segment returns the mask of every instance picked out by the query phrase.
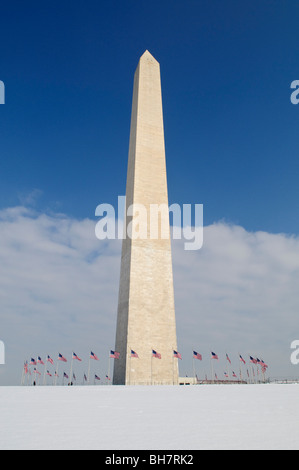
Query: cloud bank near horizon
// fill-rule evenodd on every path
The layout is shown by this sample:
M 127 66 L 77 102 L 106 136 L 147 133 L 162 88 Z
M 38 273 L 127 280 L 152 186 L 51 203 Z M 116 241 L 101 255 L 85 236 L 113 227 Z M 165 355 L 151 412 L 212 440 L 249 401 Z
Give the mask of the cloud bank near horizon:
M 47 214 L 22 206 L 0 210 L 0 313 L 1 323 L 0 338 L 6 345 L 6 365 L 0 367 L 0 384 L 19 383 L 23 360 L 34 356 L 75 350 L 79 355 L 88 354 L 94 348 L 106 363 L 107 352 L 114 344 L 120 264 L 121 242 L 117 240 L 99 241 L 95 236 L 96 219 L 78 220 L 62 214 Z M 299 237 L 261 232 L 249 232 L 240 226 L 220 222 L 204 227 L 204 245 L 200 251 L 184 251 L 184 240 L 173 240 L 173 263 L 178 342 L 183 357 L 181 374 L 192 373 L 191 356 L 193 347 L 205 356 L 202 367 L 209 368 L 209 350 L 216 350 L 218 355 L 261 354 L 272 366 L 271 375 L 299 375 L 299 371 L 290 362 L 290 343 L 298 337 Z

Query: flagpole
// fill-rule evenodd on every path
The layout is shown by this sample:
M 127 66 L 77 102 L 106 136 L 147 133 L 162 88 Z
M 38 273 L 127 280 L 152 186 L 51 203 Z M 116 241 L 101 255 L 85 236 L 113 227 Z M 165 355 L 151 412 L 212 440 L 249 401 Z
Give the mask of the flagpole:
M 195 351 L 193 347 L 192 354 L 193 370 L 193 376 L 196 377 L 195 363 L 194 352 Z
M 91 358 L 89 354 L 88 372 L 87 379 L 87 383 L 89 386 L 90 374 L 90 368 Z
M 131 361 L 132 355 L 130 352 L 129 359 L 129 385 L 131 385 Z M 131 349 L 129 346 L 129 350 L 131 353 Z M 127 353 L 128 355 L 128 350 Z
M 21 382 L 21 386 L 24 385 L 25 370 L 25 363 L 24 361 L 22 372 Z
M 172 348 L 173 354 L 172 352 L 173 359 L 172 363 L 173 361 L 173 386 L 174 384 L 174 358 L 175 360 L 174 355 L 174 348 Z
M 152 348 L 151 357 L 151 385 L 153 385 L 152 376 L 152 366 L 153 354 L 153 350 Z
M 46 364 L 44 364 L 44 370 L 43 385 L 45 386 L 46 372 Z
M 33 367 L 33 372 L 32 376 L 33 374 L 32 385 L 36 385 L 36 374 L 34 370 L 35 369 L 36 371 L 36 367 L 34 369 Z
M 241 356 L 239 352 L 239 356 L 240 370 L 240 379 L 242 383 L 243 379 L 242 361 L 243 362 L 241 359 Z
M 107 381 L 107 385 L 109 385 L 110 370 L 110 354 L 109 352 L 108 365 L 108 374 Z
M 227 353 L 226 352 L 226 356 L 228 364 L 228 379 L 230 380 L 231 373 L 230 366 L 230 361 L 227 359 L 229 358 Z
M 34 381 L 34 368 L 33 366 L 32 377 L 31 384 L 33 387 Z
M 253 381 L 256 385 L 257 381 L 256 383 L 256 378 L 254 368 L 254 364 L 252 364 L 252 369 L 253 377 Z
M 70 383 L 70 385 L 72 381 L 72 377 L 73 363 L 73 351 L 72 354 L 71 365 L 70 374 L 70 378 L 69 376 Z
M 56 387 L 57 383 L 58 373 L 59 366 L 59 362 L 57 359 L 56 370 L 55 385 Z

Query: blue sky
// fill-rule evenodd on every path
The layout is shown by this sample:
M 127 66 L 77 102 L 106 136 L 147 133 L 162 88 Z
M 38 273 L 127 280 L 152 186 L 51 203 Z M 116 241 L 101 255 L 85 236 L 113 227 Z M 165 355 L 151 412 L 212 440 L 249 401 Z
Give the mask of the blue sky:
M 95 236 L 95 208 L 102 203 L 117 205 L 117 196 L 125 194 L 133 78 L 140 57 L 147 48 L 160 63 L 161 68 L 169 199 L 170 204 L 204 204 L 204 245 L 201 251 L 186 253 L 178 241 L 174 243 L 173 255 L 178 344 L 184 359 L 181 364 L 183 374 L 192 372 L 191 347 L 204 354 L 208 371 L 210 347 L 224 359 L 226 351 L 235 358 L 235 368 L 239 367 L 237 353 L 261 355 L 272 364 L 271 376 L 299 376 L 296 368 L 290 364 L 290 345 L 298 333 L 299 233 L 299 172 L 298 141 L 299 107 L 291 103 L 291 83 L 299 78 L 299 6 L 297 0 L 215 0 L 119 1 L 109 2 L 89 1 L 53 2 L 8 1 L 0 8 L 0 78 L 6 85 L 6 103 L 0 107 L 0 339 L 5 343 L 7 363 L 0 370 L 0 384 L 19 384 L 23 359 L 60 352 L 69 356 L 72 350 L 86 358 L 91 347 L 101 358 L 102 376 L 106 373 L 107 351 L 114 346 L 120 261 L 120 241 L 99 242 Z
M 204 203 L 206 224 L 223 219 L 251 230 L 292 233 L 299 233 L 298 210 L 299 188 L 298 130 L 299 108 L 290 103 L 290 83 L 299 77 L 299 40 L 298 23 L 299 7 L 297 1 L 276 1 L 190 0 L 184 1 L 145 1 L 106 2 L 88 1 L 62 2 L 8 2 L 1 6 L 0 26 L 0 78 L 6 84 L 6 105 L 0 107 L 1 207 L 13 206 L 26 199 L 33 191 L 39 195 L 37 203 L 43 210 L 59 211 L 80 218 L 93 217 L 96 206 L 102 202 L 116 203 L 117 195 L 125 193 L 125 185 L 133 77 L 140 55 L 148 48 L 161 65 L 169 193 L 170 203 Z

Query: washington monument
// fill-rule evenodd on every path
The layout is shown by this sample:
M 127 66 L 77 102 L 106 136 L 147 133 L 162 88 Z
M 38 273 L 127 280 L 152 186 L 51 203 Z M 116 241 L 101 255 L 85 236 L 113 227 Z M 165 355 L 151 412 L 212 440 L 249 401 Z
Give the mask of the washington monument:
M 164 226 L 164 236 L 151 237 L 149 224 L 145 223 L 148 237 L 139 238 L 127 236 L 123 238 L 115 350 L 119 353 L 119 359 L 114 360 L 113 384 L 118 385 L 130 385 L 178 384 L 178 361 L 174 357 L 177 346 L 173 283 L 172 260 L 169 224 L 169 213 L 161 210 L 158 220 L 158 226 Z M 150 206 L 163 207 L 168 206 L 168 198 L 166 169 L 160 70 L 160 65 L 147 50 L 140 59 L 134 77 L 134 81 L 126 191 L 126 214 L 129 207 L 137 208 L 126 218 L 125 227 L 136 227 L 140 222 L 138 215 L 138 206 L 142 205 L 150 214 Z M 168 231 L 165 237 L 165 225 Z

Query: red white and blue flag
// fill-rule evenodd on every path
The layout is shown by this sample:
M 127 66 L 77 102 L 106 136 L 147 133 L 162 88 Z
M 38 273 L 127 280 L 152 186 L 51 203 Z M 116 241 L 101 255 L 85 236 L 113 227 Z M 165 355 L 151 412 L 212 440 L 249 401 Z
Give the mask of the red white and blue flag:
M 95 373 L 95 379 L 100 381 L 100 377 L 98 377 Z
M 182 359 L 182 357 L 180 353 L 174 350 L 173 349 L 173 354 L 175 358 Z
M 54 362 L 48 354 L 47 358 L 47 362 L 50 362 L 53 366 Z
M 139 358 L 138 354 L 133 350 L 131 350 L 131 357 L 138 358 Z
M 193 351 L 193 356 L 194 358 L 199 360 L 202 361 L 202 355 L 195 351 Z
M 95 360 L 98 361 L 99 361 L 98 357 L 91 351 L 90 358 Z
M 37 363 L 44 365 L 44 363 L 39 355 L 38 358 Z
M 229 363 L 231 364 L 231 361 L 228 355 L 229 354 L 226 354 L 226 358 Z
M 59 352 L 58 359 L 58 360 L 63 362 L 67 362 L 66 358 L 64 358 Z
M 31 358 L 30 365 L 37 365 L 37 363 L 35 359 L 33 358 Z
M 72 355 L 73 359 L 80 361 L 79 362 L 83 361 L 77 356 L 77 354 L 73 352 L 73 357 Z
M 244 363 L 245 365 L 246 363 L 242 356 L 240 355 L 239 354 L 240 360 L 240 361 Z
M 69 377 L 64 371 L 64 376 L 63 377 L 68 379 Z
M 161 359 L 161 354 L 154 350 L 152 350 L 152 357 L 154 357 L 158 359 Z
M 119 359 L 120 353 L 112 350 L 110 352 L 110 358 Z
M 218 360 L 218 358 L 219 360 L 218 355 L 213 352 L 211 352 L 211 358 L 214 359 Z

